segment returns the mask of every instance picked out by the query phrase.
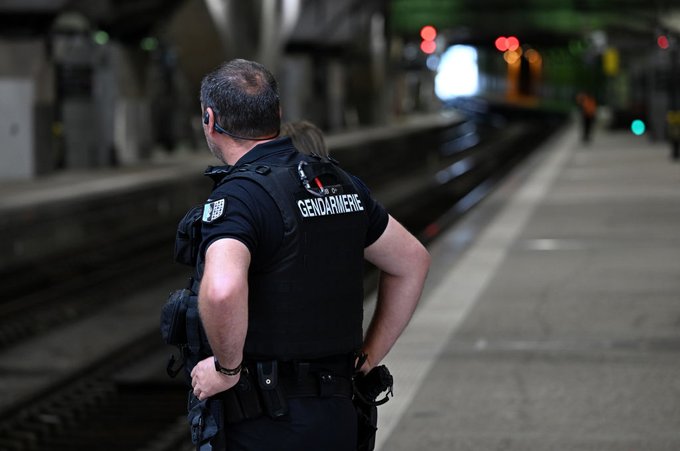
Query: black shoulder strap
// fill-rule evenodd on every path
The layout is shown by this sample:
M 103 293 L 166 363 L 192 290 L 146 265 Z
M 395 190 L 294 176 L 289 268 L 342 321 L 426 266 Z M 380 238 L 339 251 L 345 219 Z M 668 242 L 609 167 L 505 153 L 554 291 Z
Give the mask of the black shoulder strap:
M 286 233 L 291 233 L 295 226 L 295 221 L 288 206 L 289 202 L 286 197 L 291 186 L 286 184 L 292 179 L 291 170 L 293 169 L 287 165 L 244 164 L 243 166 L 236 167 L 216 183 L 216 187 L 235 179 L 248 179 L 258 184 L 273 198 L 281 213 Z M 286 175 L 290 176 L 291 178 L 286 181 Z
M 214 189 L 222 185 L 228 181 L 237 178 L 246 178 L 254 180 L 257 180 L 257 177 L 251 177 L 252 173 L 260 175 L 268 175 L 272 170 L 270 165 L 256 164 L 246 164 L 236 167 L 232 167 L 230 171 L 224 173 L 220 180 L 215 180 L 215 184 Z

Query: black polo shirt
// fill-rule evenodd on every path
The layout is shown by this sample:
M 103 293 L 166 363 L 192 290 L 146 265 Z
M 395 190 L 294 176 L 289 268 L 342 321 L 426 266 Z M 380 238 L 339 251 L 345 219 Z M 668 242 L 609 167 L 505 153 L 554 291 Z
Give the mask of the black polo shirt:
M 257 183 L 248 179 L 238 178 L 219 186 L 211 195 L 208 203 L 219 201 L 223 209 L 216 220 L 202 223 L 202 241 L 199 259 L 204 260 L 206 250 L 211 243 L 221 238 L 233 238 L 243 243 L 251 252 L 251 268 L 264 270 L 281 244 L 285 232 L 280 212 L 273 198 Z M 301 155 L 294 147 L 290 138 L 285 137 L 257 145 L 242 157 L 234 166 L 257 163 L 263 164 L 294 165 L 300 161 Z M 382 234 L 387 226 L 388 215 L 384 207 L 372 198 L 369 190 L 364 183 L 357 178 L 353 177 L 361 196 L 368 219 L 368 228 L 365 241 L 365 248 L 375 242 Z

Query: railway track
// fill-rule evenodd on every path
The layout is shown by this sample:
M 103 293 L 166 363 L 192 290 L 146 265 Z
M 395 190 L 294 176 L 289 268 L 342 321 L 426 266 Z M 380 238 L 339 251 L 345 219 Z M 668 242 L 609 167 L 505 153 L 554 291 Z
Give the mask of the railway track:
M 181 382 L 169 379 L 160 369 L 170 351 L 160 341 L 157 323 L 152 323 L 147 334 L 127 341 L 81 368 L 75 368 L 67 375 L 9 405 L 0 412 L 0 449 L 17 451 L 40 450 L 134 450 L 155 451 L 191 449 L 186 421 L 186 391 Z M 0 351 L 101 311 L 140 287 L 171 279 L 179 282 L 189 271 L 172 264 L 170 257 L 173 234 L 159 234 L 160 227 L 153 227 L 145 234 L 137 234 L 95 251 L 86 249 L 60 264 L 53 261 L 43 263 L 33 285 L 30 278 L 14 284 L 14 296 L 0 304 Z M 439 151 L 443 156 L 439 161 L 416 168 L 399 168 L 389 181 L 383 177 L 373 191 L 395 217 L 427 243 L 485 196 L 494 183 L 530 152 L 554 130 L 545 125 L 537 127 L 535 122 L 523 122 L 493 133 L 472 147 L 459 144 L 460 133 L 449 136 L 442 134 Z M 161 227 L 174 233 L 174 224 Z M 373 286 L 369 272 L 366 285 Z
M 173 236 L 163 232 L 172 232 L 172 224 L 165 227 L 121 239 L 124 245 L 117 241 L 97 250 L 71 254 L 44 263 L 18 269 L 15 274 L 4 278 L 14 277 L 15 290 L 8 289 L 5 293 L 6 298 L 0 305 L 0 350 L 59 326 L 93 314 L 133 292 L 137 287 L 152 283 L 162 277 L 181 275 L 180 269 L 169 259 Z M 107 289 L 115 285 L 115 290 Z

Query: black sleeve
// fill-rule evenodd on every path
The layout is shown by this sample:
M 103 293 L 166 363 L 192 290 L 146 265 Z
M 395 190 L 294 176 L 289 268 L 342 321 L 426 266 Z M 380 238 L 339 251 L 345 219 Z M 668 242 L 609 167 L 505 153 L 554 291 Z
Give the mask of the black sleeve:
M 384 232 L 387 226 L 389 216 L 383 205 L 373 198 L 368 188 L 358 177 L 352 176 L 352 178 L 358 190 L 365 208 L 366 213 L 368 217 L 368 228 L 365 243 L 365 247 L 367 247 L 374 243 Z
M 211 194 L 210 202 L 221 198 L 225 199 L 225 206 L 223 216 L 211 222 L 202 221 L 202 242 L 199 255 L 204 259 L 206 250 L 214 241 L 224 238 L 233 238 L 243 243 L 250 250 L 253 265 L 273 254 L 280 245 L 283 237 L 283 224 L 278 207 L 269 194 L 258 183 L 245 179 L 237 179 L 224 184 Z

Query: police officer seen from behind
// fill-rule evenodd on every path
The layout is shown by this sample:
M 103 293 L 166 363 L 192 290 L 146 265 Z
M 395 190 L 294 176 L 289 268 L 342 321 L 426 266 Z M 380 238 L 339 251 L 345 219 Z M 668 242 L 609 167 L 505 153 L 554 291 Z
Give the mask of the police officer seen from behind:
M 232 60 L 205 76 L 201 86 L 203 129 L 210 152 L 225 165 L 208 170 L 216 185 L 203 210 L 197 277 L 200 281 L 198 309 L 213 355 L 198 362 L 191 372 L 193 394 L 201 400 L 211 397 L 224 398 L 226 450 L 328 450 L 348 451 L 357 449 L 357 417 L 352 402 L 351 381 L 359 353 L 368 354 L 359 371 L 365 374 L 381 362 L 410 320 L 419 299 L 430 263 L 427 250 L 373 199 L 365 185 L 328 159 L 298 153 L 289 137 L 279 137 L 280 113 L 277 82 L 265 67 L 252 61 Z M 376 310 L 365 337 L 362 332 L 364 259 L 374 264 L 381 272 Z

